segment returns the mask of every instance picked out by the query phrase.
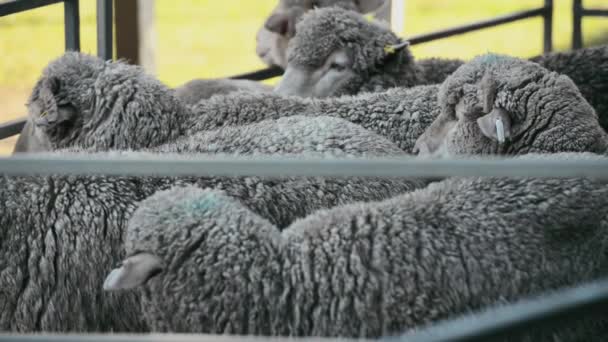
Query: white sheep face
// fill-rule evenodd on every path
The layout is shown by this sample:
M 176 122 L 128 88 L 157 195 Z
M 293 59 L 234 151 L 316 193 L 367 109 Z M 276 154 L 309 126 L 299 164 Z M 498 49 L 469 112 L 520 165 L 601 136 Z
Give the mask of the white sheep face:
M 303 97 L 325 97 L 339 95 L 340 90 L 347 84 L 357 76 L 352 69 L 352 58 L 345 47 L 333 53 L 327 58 L 323 64 L 318 67 L 302 66 L 295 65 L 294 63 L 288 63 L 286 70 L 281 80 L 275 89 L 276 93 L 287 96 L 290 95 L 295 95 Z

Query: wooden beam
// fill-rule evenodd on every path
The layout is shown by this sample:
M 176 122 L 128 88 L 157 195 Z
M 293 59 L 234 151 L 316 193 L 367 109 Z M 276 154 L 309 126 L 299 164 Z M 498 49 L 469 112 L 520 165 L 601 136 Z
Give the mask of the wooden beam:
M 117 58 L 124 59 L 133 64 L 142 65 L 149 73 L 155 73 L 154 59 L 156 43 L 156 36 L 154 24 L 154 12 L 155 0 L 115 0 L 116 43 L 117 53 Z

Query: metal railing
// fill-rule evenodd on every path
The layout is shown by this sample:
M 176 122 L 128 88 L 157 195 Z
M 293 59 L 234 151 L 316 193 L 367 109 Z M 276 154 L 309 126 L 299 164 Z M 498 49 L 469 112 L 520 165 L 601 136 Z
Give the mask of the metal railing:
M 83 156 L 64 157 L 43 155 L 23 155 L 0 159 L 0 174 L 9 175 L 40 174 L 172 175 L 281 176 L 344 176 L 404 177 L 491 176 L 528 177 L 585 177 L 608 179 L 608 161 L 593 161 L 519 160 L 485 159 L 481 160 L 361 159 L 304 160 L 267 158 L 202 158 L 192 159 L 174 156 L 119 157 L 90 159 Z M 472 342 L 524 332 L 530 329 L 561 323 L 566 319 L 583 318 L 596 312 L 608 303 L 608 281 L 600 281 L 561 291 L 546 297 L 531 299 L 462 318 L 438 323 L 414 334 L 385 338 L 390 341 L 419 342 Z M 217 336 L 151 335 L 142 336 L 112 335 L 0 335 L 0 342 L 17 341 L 74 341 L 141 342 L 164 341 L 225 341 L 268 340 L 269 338 Z M 544 5 L 538 8 L 511 14 L 471 24 L 412 37 L 411 44 L 418 44 L 541 15 L 544 21 L 543 51 L 547 52 L 552 50 L 552 0 L 544 0 Z M 65 5 L 66 50 L 80 50 L 78 0 L 12 0 L 0 4 L 0 16 L 61 2 Z M 112 59 L 112 0 L 97 0 L 98 55 L 105 59 Z M 231 78 L 261 80 L 281 75 L 283 70 L 275 67 L 235 76 Z M 0 140 L 19 133 L 24 123 L 20 120 L 0 125 Z M 270 338 L 279 341 L 286 339 Z
M 608 16 L 608 9 L 588 9 L 584 8 L 582 0 L 573 0 L 573 25 L 572 48 L 577 50 L 583 46 L 582 25 L 582 18 L 585 16 Z

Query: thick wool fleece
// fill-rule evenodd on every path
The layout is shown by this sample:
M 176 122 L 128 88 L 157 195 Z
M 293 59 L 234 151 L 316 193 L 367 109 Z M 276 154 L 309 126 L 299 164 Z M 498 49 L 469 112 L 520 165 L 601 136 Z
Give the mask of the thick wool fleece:
M 231 79 L 194 79 L 176 88 L 175 89 L 175 96 L 184 103 L 188 105 L 193 105 L 202 100 L 207 99 L 214 95 L 223 94 L 229 94 L 238 91 L 265 92 L 271 92 L 273 88 L 270 86 L 255 81 Z
M 203 153 L 235 153 L 249 155 L 296 154 L 312 152 L 335 157 L 401 157 L 407 154 L 395 144 L 385 138 L 343 119 L 326 116 L 313 117 L 296 115 L 274 119 L 265 120 L 255 123 L 237 126 L 228 126 L 215 130 L 198 132 L 152 149 L 150 151 L 190 153 L 196 152 Z
M 144 285 L 144 314 L 154 331 L 270 335 L 370 337 L 399 333 L 418 326 L 478 309 L 592 279 L 601 276 L 606 264 L 608 187 L 583 179 L 447 179 L 418 191 L 380 202 L 353 204 L 320 211 L 294 223 L 282 232 L 231 197 L 217 191 L 183 188 L 158 193 L 144 201 L 130 220 L 126 242 L 127 253 L 131 258 L 145 252 L 157 258 L 161 272 L 151 277 Z M 582 331 L 570 329 L 559 333 L 568 340 Z M 534 336 L 533 341 L 548 340 L 547 336 Z
M 441 67 L 434 70 L 427 67 L 418 66 L 408 48 L 404 47 L 394 53 L 387 53 L 386 46 L 399 44 L 401 40 L 386 26 L 376 22 L 370 22 L 357 12 L 334 8 L 322 8 L 306 13 L 298 24 L 297 33 L 291 41 L 288 50 L 288 60 L 287 71 L 291 67 L 311 71 L 319 69 L 332 54 L 340 49 L 347 49 L 350 59 L 350 63 L 347 67 L 352 73 L 352 77 L 333 93 L 325 96 L 336 96 L 371 91 L 378 91 L 398 86 L 409 87 L 417 85 L 432 84 L 438 79 L 445 78 L 460 65 L 462 61 L 450 60 L 444 61 L 437 59 L 427 62 Z
M 344 119 L 387 138 L 406 152 L 411 152 L 417 139 L 431 123 L 439 113 L 439 108 L 436 103 L 438 86 L 421 86 L 413 88 L 397 88 L 378 93 L 372 93 L 324 99 L 305 99 L 297 97 L 285 97 L 274 94 L 251 94 L 245 93 L 232 96 L 219 96 L 203 101 L 192 107 L 193 115 L 188 126 L 188 135 L 198 132 L 234 125 L 243 125 L 265 120 L 297 115 L 312 116 L 330 116 Z
M 585 99 L 570 78 L 548 70 L 535 63 L 503 55 L 487 54 L 474 59 L 460 68 L 442 84 L 438 98 L 441 113 L 418 141 L 416 148 L 425 153 L 458 154 L 514 154 L 558 152 L 590 152 L 603 153 L 608 147 L 607 133 L 599 126 L 597 114 Z M 502 120 L 506 139 L 503 143 L 496 139 L 494 123 L 498 119 Z M 493 126 L 484 132 L 484 120 Z
M 186 177 L 174 178 L 148 177 L 51 176 L 47 177 L 0 177 L 0 299 L 0 330 L 18 332 L 50 331 L 73 332 L 143 332 L 147 330 L 139 310 L 139 297 L 133 294 L 120 295 L 102 294 L 100 284 L 107 270 L 123 257 L 123 241 L 126 224 L 138 202 L 158 191 L 174 186 L 193 185 L 204 188 L 223 190 L 278 227 L 285 227 L 295 220 L 320 209 L 357 201 L 380 200 L 425 186 L 424 181 L 403 179 L 334 178 Z M 319 152 L 291 154 L 285 153 L 287 157 L 325 157 L 328 151 L 341 150 L 337 145 L 319 145 Z M 152 155 L 124 151 L 86 155 L 91 157 L 112 155 L 143 156 Z M 404 154 L 397 147 L 384 144 L 388 149 L 385 154 Z M 348 151 L 362 151 L 356 140 L 344 144 L 354 143 L 355 148 L 343 147 Z M 253 154 L 255 150 L 242 152 Z
M 533 61 L 552 71 L 555 71 L 566 75 L 570 77 L 578 87 L 585 98 L 595 109 L 599 117 L 600 125 L 606 130 L 608 130 L 608 95 L 608 45 L 600 46 L 562 52 L 555 52 L 539 56 L 531 59 Z
M 73 146 L 85 147 L 94 145 L 107 149 L 114 148 L 118 149 L 151 147 L 152 142 L 164 142 L 171 141 L 182 133 L 183 116 L 188 113 L 182 103 L 173 96 L 171 91 L 155 78 L 144 73 L 143 69 L 121 62 L 104 61 L 99 58 L 76 52 L 68 52 L 48 64 L 33 90 L 29 102 L 29 120 L 37 132 L 33 136 L 42 136 L 53 150 Z

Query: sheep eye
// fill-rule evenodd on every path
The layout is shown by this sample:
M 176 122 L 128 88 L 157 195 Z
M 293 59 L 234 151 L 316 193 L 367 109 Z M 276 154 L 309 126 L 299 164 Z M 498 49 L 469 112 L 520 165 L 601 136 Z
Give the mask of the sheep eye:
M 338 71 L 343 71 L 345 68 L 345 66 L 334 62 L 330 65 L 330 69 Z
M 40 115 L 40 118 L 42 118 L 46 116 L 47 116 L 48 112 L 47 111 L 43 111 Z

